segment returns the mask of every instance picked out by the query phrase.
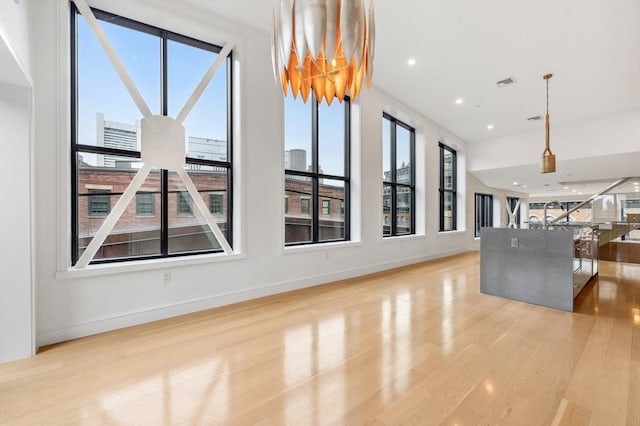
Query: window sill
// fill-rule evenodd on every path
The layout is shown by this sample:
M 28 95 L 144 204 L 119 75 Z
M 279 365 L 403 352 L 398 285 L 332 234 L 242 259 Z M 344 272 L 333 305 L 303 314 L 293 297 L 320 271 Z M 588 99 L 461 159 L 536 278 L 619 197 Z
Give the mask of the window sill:
M 389 241 L 410 240 L 420 240 L 426 238 L 425 234 L 407 234 L 403 235 L 389 236 L 384 236 L 382 237 L 382 241 Z
M 439 231 L 437 235 L 439 236 L 437 237 L 450 236 L 461 235 L 466 233 L 466 230 L 453 230 L 451 231 Z
M 319 243 L 313 244 L 301 245 L 284 247 L 281 251 L 282 254 L 293 254 L 309 252 L 314 252 L 321 251 L 329 249 L 335 249 L 360 246 L 363 244 L 358 241 L 338 241 L 336 242 Z
M 89 277 L 95 277 L 133 272 L 137 272 L 172 268 L 211 263 L 239 260 L 245 259 L 247 255 L 240 253 L 227 254 L 221 253 L 208 254 L 144 260 L 116 263 L 110 263 L 93 265 L 89 265 L 85 268 L 81 269 L 71 267 L 66 270 L 56 272 L 56 279 L 61 280 Z

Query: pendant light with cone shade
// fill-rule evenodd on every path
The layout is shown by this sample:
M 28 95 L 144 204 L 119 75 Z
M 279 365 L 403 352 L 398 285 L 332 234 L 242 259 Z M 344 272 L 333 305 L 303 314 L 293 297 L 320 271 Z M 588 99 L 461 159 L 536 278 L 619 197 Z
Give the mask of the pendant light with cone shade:
M 555 155 L 551 152 L 550 147 L 550 128 L 549 105 L 549 93 L 548 95 L 549 80 L 554 74 L 547 74 L 542 77 L 546 82 L 546 105 L 545 128 L 545 138 L 546 140 L 545 149 L 543 152 L 540 165 L 540 169 L 541 173 L 554 173 L 556 170 L 556 162 Z
M 370 87 L 372 80 L 375 38 L 374 14 L 372 0 L 367 14 L 363 0 L 280 0 L 278 11 L 274 12 L 272 26 L 272 57 L 274 76 L 284 95 L 290 89 L 295 99 L 299 94 L 306 103 L 312 90 L 318 102 L 325 100 L 329 106 L 335 97 L 341 102 L 347 94 L 353 99 L 359 94 L 363 81 Z

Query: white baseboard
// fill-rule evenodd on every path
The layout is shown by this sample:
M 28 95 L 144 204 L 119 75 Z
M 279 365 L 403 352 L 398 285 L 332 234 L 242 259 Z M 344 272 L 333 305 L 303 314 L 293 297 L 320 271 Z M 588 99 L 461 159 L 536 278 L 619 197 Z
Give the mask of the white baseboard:
M 271 284 L 219 294 L 197 299 L 188 300 L 169 305 L 159 306 L 137 311 L 105 317 L 63 327 L 39 330 L 37 334 L 37 347 L 42 346 L 136 325 L 186 314 L 266 296 L 323 284 L 373 273 L 471 251 L 469 248 L 464 248 L 404 259 L 396 261 L 356 268 L 294 280 Z

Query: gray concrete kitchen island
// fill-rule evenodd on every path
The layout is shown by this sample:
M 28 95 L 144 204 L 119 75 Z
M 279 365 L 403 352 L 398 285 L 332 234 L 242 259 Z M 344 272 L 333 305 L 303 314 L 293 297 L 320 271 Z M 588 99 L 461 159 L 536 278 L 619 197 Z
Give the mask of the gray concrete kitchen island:
M 597 242 L 593 242 L 597 234 L 592 227 L 557 226 L 552 229 L 531 229 L 483 228 L 481 232 L 481 278 L 480 289 L 483 293 L 573 312 L 575 296 L 597 272 Z

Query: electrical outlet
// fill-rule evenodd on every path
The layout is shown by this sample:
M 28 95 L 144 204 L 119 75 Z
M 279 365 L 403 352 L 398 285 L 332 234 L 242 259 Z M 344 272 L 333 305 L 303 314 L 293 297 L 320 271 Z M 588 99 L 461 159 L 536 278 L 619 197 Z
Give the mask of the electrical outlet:
M 161 277 L 161 283 L 164 284 L 170 284 L 171 282 L 171 272 L 167 271 L 163 271 Z
M 519 244 L 518 238 L 511 238 L 511 247 L 514 248 L 518 248 Z

